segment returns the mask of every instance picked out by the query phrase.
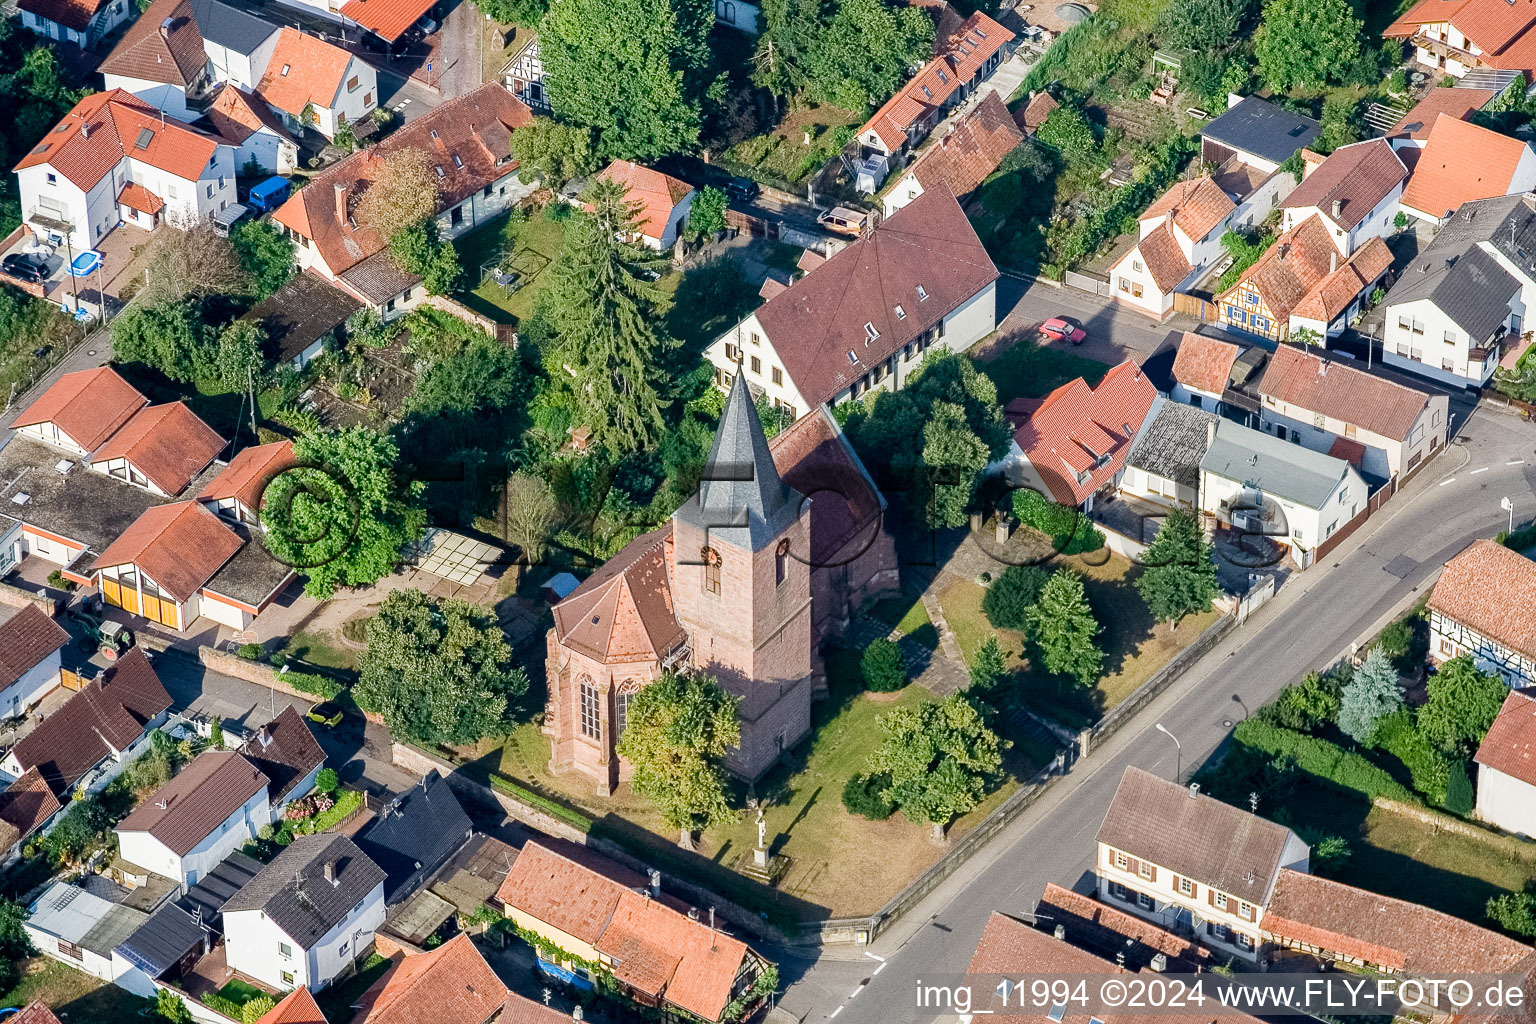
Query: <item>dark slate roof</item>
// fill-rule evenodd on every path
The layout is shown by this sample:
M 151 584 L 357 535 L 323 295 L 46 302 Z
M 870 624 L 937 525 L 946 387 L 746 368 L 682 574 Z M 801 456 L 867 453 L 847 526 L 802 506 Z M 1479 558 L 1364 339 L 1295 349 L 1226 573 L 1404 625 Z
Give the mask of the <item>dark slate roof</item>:
M 1527 193 L 1513 197 L 1500 197 L 1504 201 L 1493 200 L 1475 204 L 1464 204 L 1464 210 L 1485 206 L 1497 211 L 1509 206 L 1499 223 L 1492 229 L 1489 241 L 1495 249 L 1528 275 L 1536 276 L 1536 195 Z M 1442 233 L 1448 229 L 1448 224 L 1441 229 Z
M 283 287 L 247 313 L 242 319 L 258 322 L 267 333 L 269 344 L 278 364 L 290 362 L 316 341 L 330 334 L 363 305 L 357 299 L 308 272 L 295 274 Z
M 472 823 L 444 778 L 434 770 L 380 811 L 378 819 L 357 841 L 362 851 L 386 872 L 385 902 L 393 905 L 407 898 L 455 852 L 466 842 L 472 830 Z
M 240 749 L 242 754 L 260 769 L 269 779 L 269 790 L 273 804 L 283 803 L 297 783 L 323 764 L 326 756 L 309 726 L 297 709 L 289 706 L 275 718 L 254 731 Z
M 706 531 L 712 541 L 717 538 L 742 549 L 757 551 L 775 538 L 797 518 L 805 498 L 783 482 L 775 465 L 743 373 L 737 373 L 724 410 L 697 493 L 675 512 L 673 517 Z
M 1388 307 L 1426 298 L 1472 337 L 1475 343 L 1485 341 L 1508 316 L 1510 299 L 1520 290 L 1520 284 L 1496 260 L 1473 241 L 1460 252 L 1445 250 L 1436 254 L 1437 245 L 1432 245 L 1409 265 L 1385 300 Z
M 386 879 L 385 872 L 345 836 L 331 833 L 298 837 L 223 906 L 224 913 L 260 910 L 302 948 L 308 950 Z M 326 863 L 334 863 L 336 885 L 325 880 L 324 870 Z
M 240 10 L 216 0 L 191 0 L 192 14 L 203 39 L 243 55 L 250 55 L 259 44 L 279 29 L 276 25 L 244 10 Z
M 1202 133 L 1203 137 L 1219 144 L 1278 163 L 1286 160 L 1299 149 L 1310 145 L 1318 133 L 1321 124 L 1314 119 L 1292 113 L 1264 100 L 1251 96 L 1245 98 L 1206 126 Z
M 255 877 L 262 869 L 261 863 L 240 852 L 234 852 L 201 879 L 176 901 L 177 905 L 189 913 L 201 912 L 203 921 L 216 925 L 225 903 Z
M 204 585 L 207 590 L 255 606 L 272 595 L 294 574 L 294 569 L 271 555 L 258 532 L 243 524 L 220 519 L 221 523 L 240 538 L 242 545 L 228 561 L 224 563 Z
M 1208 428 L 1217 422 L 1216 416 L 1197 407 L 1163 399 L 1161 406 L 1136 442 L 1128 461 L 1129 465 L 1188 487 L 1198 487 L 1201 461 L 1205 454 L 1208 441 Z
M 158 909 L 124 942 L 116 948 L 127 960 L 153 978 L 158 978 L 185 955 L 203 942 L 206 929 L 194 916 L 175 904 L 166 904 Z

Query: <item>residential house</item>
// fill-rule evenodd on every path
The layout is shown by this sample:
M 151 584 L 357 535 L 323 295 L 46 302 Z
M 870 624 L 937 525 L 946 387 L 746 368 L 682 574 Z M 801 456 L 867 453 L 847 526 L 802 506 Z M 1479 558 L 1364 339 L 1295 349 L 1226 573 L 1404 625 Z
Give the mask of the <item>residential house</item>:
M 786 408 L 790 420 L 804 415 L 824 403 L 831 405 L 858 398 L 874 388 L 899 389 L 920 364 L 924 353 L 936 344 L 948 351 L 963 351 L 996 329 L 998 272 L 954 196 L 942 182 L 815 267 L 711 344 L 704 354 L 714 366 L 717 385 L 728 389 L 738 373 L 776 408 Z
M 112 951 L 114 982 L 118 987 L 141 997 L 157 998 L 159 989 L 168 989 L 181 996 L 187 979 L 214 945 L 214 928 L 194 911 L 189 911 L 178 901 L 160 903 L 139 926 Z
M 1386 135 L 1411 172 L 1419 154 L 1410 151 L 1423 148 L 1439 115 L 1443 114 L 1461 120 L 1470 121 L 1475 113 L 1487 107 L 1497 94 L 1491 89 L 1461 88 L 1434 88 L 1427 91 L 1422 99 L 1400 119 Z
M 309 793 L 325 763 L 326 755 L 304 717 L 291 704 L 275 717 L 252 732 L 240 748 L 240 753 L 267 777 L 269 801 L 273 820 L 277 820 L 289 803 Z
M 386 873 L 385 900 L 387 906 L 394 906 L 411 895 L 459 849 L 473 833 L 472 824 L 445 778 L 432 769 L 417 783 L 396 796 L 379 810 L 376 821 L 357 837 L 358 847 Z
M 1232 197 L 1221 189 L 1209 174 L 1176 183 L 1138 217 L 1139 239 L 1109 269 L 1111 293 L 1116 300 L 1160 318 L 1171 312 L 1175 290 L 1203 275 L 1224 253 L 1221 241 L 1239 207 Z
M 1176 973 L 1193 973 L 1209 970 L 1221 961 L 1196 939 L 1161 929 L 1143 917 L 1054 883 L 1047 883 L 1035 909 L 1035 918 L 1041 931 L 1048 928 L 1054 933 L 1059 925 L 1065 932 L 1064 941 L 1107 959 L 1123 959 L 1125 967 L 1132 970 L 1155 969 L 1159 966 Z
M 215 84 L 191 0 L 156 0 L 136 18 L 99 66 L 108 94 L 121 89 L 154 110 L 157 121 L 161 114 L 190 123 Z
M 395 955 L 391 967 L 354 1002 L 356 1024 L 428 1024 L 432 1022 L 463 1024 L 487 1024 L 498 1016 L 513 997 L 465 932 L 459 934 L 435 949 L 409 956 Z M 536 1003 L 554 1019 L 568 1021 L 570 1016 Z
M 1532 954 L 1530 945 L 1442 912 L 1285 867 L 1279 873 L 1261 920 L 1265 940 L 1277 951 L 1271 970 L 1314 969 L 1318 958 L 1375 973 L 1413 977 L 1443 977 L 1478 972 L 1507 972 Z M 1295 967 L 1286 964 L 1293 952 Z
M 80 886 L 55 880 L 27 908 L 27 917 L 22 926 L 34 947 L 41 953 L 105 982 L 115 982 L 123 971 L 114 963 L 113 951 L 145 922 L 149 915 L 142 911 L 107 899 Z
M 1297 151 L 1310 146 L 1321 128 L 1317 120 L 1290 112 L 1265 100 L 1250 96 L 1230 98 L 1228 109 L 1205 126 L 1201 133 L 1201 163 L 1219 167 L 1232 159 L 1270 175 Z
M 1536 196 L 1525 194 L 1465 203 L 1440 229 L 1434 240 L 1411 261 L 1385 298 L 1383 362 L 1442 382 L 1467 387 L 1483 386 L 1492 376 L 1507 342 L 1521 335 L 1536 293 Z
M 739 0 L 714 0 L 715 22 L 750 35 L 757 35 L 760 31 L 761 8 L 758 4 Z
M 1288 231 L 1315 216 L 1321 219 L 1342 258 L 1349 258 L 1371 238 L 1385 238 L 1394 232 L 1394 220 L 1410 173 L 1386 139 L 1374 139 L 1340 147 L 1317 164 L 1306 162 L 1303 180 L 1282 203 L 1282 231 Z
M 1223 524 L 1246 535 L 1263 536 L 1290 549 L 1292 558 L 1301 569 L 1310 566 L 1315 550 L 1356 519 L 1367 506 L 1368 488 L 1358 471 L 1347 461 L 1284 441 L 1224 419 L 1218 421 L 1201 463 L 1200 508 Z
M 531 189 L 516 179 L 517 166 L 510 153 L 511 130 L 530 121 L 533 113 L 502 86 L 488 83 L 405 124 L 377 144 L 346 158 L 317 175 L 273 213 L 273 220 L 296 242 L 299 269 L 310 270 L 389 318 L 402 314 L 425 297 L 419 278 L 401 271 L 389 256 L 384 235 L 371 225 L 357 223 L 353 215 L 356 202 L 391 154 L 410 149 L 434 154 L 433 168 L 440 180 L 436 221 L 441 237 L 455 238 L 505 211 Z
M 90 454 L 87 469 L 92 472 L 104 474 L 163 498 L 169 498 L 179 494 L 213 463 L 225 445 L 225 441 L 181 401 L 158 405 L 144 405 Z
M 1403 192 L 1400 205 L 1403 212 L 1436 225 L 1444 223 L 1463 203 L 1532 191 L 1536 186 L 1536 152 L 1525 142 L 1443 113 L 1438 114 L 1414 163 L 1412 176 Z
M 283 998 L 270 1010 L 255 1022 L 257 1024 L 329 1024 L 324 1015 L 307 988 L 298 988 Z
M 120 857 L 133 867 L 125 870 L 131 877 L 153 873 L 176 881 L 183 892 L 256 835 L 260 827 L 272 823 L 267 777 L 246 758 L 232 751 L 209 751 L 202 753 L 116 825 Z
M 1366 476 L 1382 482 L 1411 473 L 1446 443 L 1449 426 L 1448 396 L 1414 388 L 1340 360 L 1329 360 L 1323 354 L 1282 344 L 1271 357 L 1257 388 L 1262 397 L 1260 428 L 1315 450 L 1347 459 Z
M 1009 452 L 998 465 L 1012 485 L 1037 491 L 1065 506 L 1091 512 L 1096 494 L 1115 487 L 1132 447 L 1156 399 L 1156 389 L 1134 360 L 1128 359 L 1109 371 L 1098 384 L 1090 387 L 1082 377 L 1061 386 L 1042 399 L 1018 399 L 1008 404 L 1005 413 L 1016 431 Z
M 63 806 L 36 767 L 31 767 L 0 791 L 0 869 L 4 869 L 21 857 L 26 842 L 41 831 Z
M 499 894 L 510 920 L 553 944 L 569 956 L 596 964 L 616 982 L 621 992 L 641 1004 L 686 1013 L 710 1023 L 720 1021 L 731 1000 L 748 990 L 767 963 L 744 943 L 662 899 L 657 875 L 648 890 L 636 891 L 627 880 L 629 873 L 592 854 L 576 861 L 530 839 L 512 865 Z M 540 967 L 548 965 L 544 949 L 537 948 Z M 558 970 L 569 971 L 564 964 L 552 964 Z
M 1515 80 L 1523 81 L 1536 67 L 1536 36 L 1531 35 L 1532 21 L 1527 12 L 1502 0 L 1422 0 L 1382 31 L 1385 38 L 1410 40 L 1418 64 L 1460 80 L 1472 71 L 1480 71 L 1479 79 L 1488 81 L 1501 91 Z
M 266 487 L 281 474 L 298 464 L 292 441 L 283 440 L 245 448 L 196 495 L 196 500 L 222 518 L 250 526 L 258 526 L 261 500 Z
M 1536 685 L 1536 576 L 1536 562 L 1489 539 L 1477 539 L 1446 563 L 1429 596 L 1430 660 L 1437 664 L 1462 655 L 1470 656 L 1480 670 L 1497 674 L 1514 689 Z
M 951 109 L 968 97 L 1006 58 L 1015 34 L 978 10 L 948 35 L 935 42 L 935 57 L 891 96 L 859 130 L 857 136 L 864 154 L 891 161 L 915 150 Z
M 1259 398 L 1251 390 L 1268 359 L 1268 351 L 1256 345 L 1246 346 L 1204 335 L 1185 332 L 1178 343 L 1172 373 L 1174 382 L 1169 392 L 1174 401 L 1189 404 L 1251 426 L 1259 413 Z
M 1095 864 L 1100 899 L 1125 908 L 1170 929 L 1195 934 L 1210 948 L 1254 962 L 1258 959 L 1267 906 L 1282 868 L 1307 869 L 1310 850 L 1290 829 L 1199 793 L 1198 785 L 1183 786 L 1131 766 L 1124 773 L 1097 835 L 1098 851 Z
M 350 316 L 362 308 L 363 303 L 351 294 L 329 283 L 314 271 L 296 273 L 277 291 L 251 309 L 242 319 L 259 324 L 265 332 L 269 353 L 279 366 L 289 365 L 301 370 L 321 354 L 328 344 L 339 346 L 345 334 L 345 325 Z
M 47 1006 L 40 1001 L 33 1001 L 21 1009 L 14 1017 L 10 1018 L 10 1024 L 60 1024 L 59 1020 Z
M 17 5 L 22 27 L 46 39 L 74 44 L 85 50 L 93 49 L 97 43 L 134 15 L 135 5 L 126 0 L 19 0 Z
M 18 610 L 6 609 L 10 614 L 0 624 L 0 718 L 14 718 L 24 713 L 60 684 L 61 674 L 61 651 L 70 641 L 70 635 L 37 605 L 27 604 Z
M 1315 214 L 1283 233 L 1233 284 L 1215 297 L 1219 320 L 1233 329 L 1279 341 L 1286 340 L 1294 330 L 1310 330 L 1321 340 L 1338 334 L 1360 307 L 1361 301 L 1386 275 L 1393 258 L 1381 238 L 1372 237 L 1347 259 L 1341 256 L 1322 217 Z
M 737 697 L 742 741 L 725 757 L 728 768 L 747 779 L 758 778 L 810 730 L 810 700 L 822 672 L 818 651 L 823 641 L 840 633 L 853 609 L 896 584 L 894 543 L 881 527 L 883 506 L 877 490 L 831 417 L 822 412 L 798 421 L 768 445 L 746 382 L 738 377 L 728 397 L 697 494 L 688 499 L 664 526 L 637 537 L 553 608 L 554 625 L 547 638 L 549 695 L 544 722 L 555 771 L 578 771 L 607 793 L 632 772 L 617 750 L 631 698 L 664 671 L 706 670 Z M 810 502 L 818 509 L 813 517 L 802 514 Z
M 279 30 L 277 44 L 254 91 L 279 117 L 288 130 L 313 129 L 327 139 L 335 139 L 342 126 L 363 119 L 377 107 L 378 89 L 374 68 L 356 55 L 296 29 L 286 26 Z
M 132 760 L 148 747 L 150 734 L 166 722 L 172 701 L 141 648 L 135 647 L 81 689 L 18 741 L 0 762 L 0 769 L 16 777 L 35 768 L 55 795 L 63 798 L 78 786 L 89 794 L 100 790 Z
M 236 87 L 249 95 L 255 90 L 279 42 L 279 25 L 252 12 L 251 8 L 239 8 L 218 0 L 190 0 L 191 19 L 202 41 L 210 81 Z
M 281 120 L 261 98 L 230 82 L 220 85 L 211 96 L 206 114 L 207 121 L 219 138 L 235 148 L 235 166 L 248 175 L 251 166 L 267 174 L 290 175 L 298 165 L 298 144 Z
M 944 182 L 959 201 L 964 203 L 992 173 L 1009 153 L 1022 143 L 1025 134 L 1015 122 L 998 94 L 989 92 L 973 109 L 957 120 L 945 134 L 922 149 L 908 168 L 882 195 L 884 216 L 890 216 L 938 182 Z
M 282 990 L 304 986 L 314 993 L 326 987 L 367 951 L 384 919 L 384 871 L 363 854 L 350 839 L 334 832 L 298 837 L 223 907 L 227 966 Z
M 551 113 L 545 77 L 537 35 L 528 33 L 518 48 L 502 67 L 501 82 L 517 99 L 532 110 L 545 115 Z
M 125 91 L 116 89 L 83 98 L 16 166 L 23 222 L 41 239 L 80 250 L 92 248 L 121 222 L 152 230 L 164 219 L 178 226 L 212 217 L 236 201 L 234 147 L 174 120 L 165 120 L 155 108 Z
M 384 43 L 392 47 L 406 45 L 401 41 L 411 29 L 419 25 L 425 28 L 424 23 L 433 7 L 433 0 L 346 0 L 341 4 L 339 13 L 344 23 L 350 23 L 370 33 Z M 327 9 L 338 0 L 300 0 L 318 8 L 323 4 Z
M 675 244 L 693 203 L 696 192 L 692 186 L 672 176 L 627 160 L 615 160 L 600 172 L 596 177 L 623 186 L 627 202 L 637 205 L 636 216 L 638 236 L 632 240 L 645 247 L 656 250 L 668 250 Z
M 1145 426 L 1136 439 L 1128 457 L 1119 484 L 1120 492 L 1159 504 L 1190 509 L 1199 509 L 1200 465 L 1216 425 L 1216 415 L 1197 406 L 1184 404 L 1158 396 L 1153 404 Z
M 1536 690 L 1516 688 L 1509 693 L 1475 754 L 1477 766 L 1476 813 L 1481 820 L 1513 834 L 1529 837 L 1536 835 Z

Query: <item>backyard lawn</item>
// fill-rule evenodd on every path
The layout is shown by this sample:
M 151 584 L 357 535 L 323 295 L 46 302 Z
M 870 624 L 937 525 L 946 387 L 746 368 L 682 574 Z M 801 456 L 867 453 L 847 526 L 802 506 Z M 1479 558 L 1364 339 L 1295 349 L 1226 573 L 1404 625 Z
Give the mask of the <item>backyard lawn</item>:
M 837 154 L 845 140 L 852 137 L 855 126 L 863 119 L 863 115 L 824 105 L 807 104 L 790 110 L 780 125 L 772 131 L 747 139 L 725 151 L 718 162 L 732 171 L 763 179 L 770 184 L 794 186 L 802 182 L 818 171 Z
M 59 1018 L 66 1022 L 110 1022 L 138 1020 L 144 1000 L 115 985 L 106 983 L 51 958 L 39 956 L 22 962 L 20 980 L 12 990 L 0 993 L 0 1007 L 23 1007 L 34 1001 L 41 1001 L 50 1007 Z
M 322 631 L 303 631 L 289 638 L 281 649 L 283 653 L 316 666 L 342 672 L 352 673 L 357 672 L 359 651 L 346 647 L 332 634 Z
M 1154 623 L 1133 584 L 1138 569 L 1116 554 L 1095 565 L 1107 552 L 1094 555 L 1055 558 L 1050 566 L 1068 566 L 1084 576 L 1088 599 L 1104 629 L 1099 641 L 1105 652 L 1104 673 L 1091 691 L 1081 691 L 1046 674 L 1035 672 L 1024 654 L 1024 638 L 1019 632 L 993 629 L 980 608 L 985 589 L 977 583 L 962 578 L 950 584 L 939 597 L 944 617 L 969 664 L 988 636 L 997 635 L 1009 667 L 1019 673 L 1017 694 L 1025 703 L 1070 727 L 1085 727 L 1126 698 L 1220 617 L 1212 610 L 1185 618 L 1171 633 L 1167 626 Z
M 523 286 L 514 292 L 482 277 L 482 267 L 497 260 L 508 248 L 508 216 L 499 217 L 454 240 L 469 291 L 459 297 L 466 305 L 499 322 L 515 323 L 532 312 L 536 298 L 547 282 L 546 271 L 560 251 L 567 222 L 549 216 L 550 207 L 543 212 L 535 213 L 517 225 L 510 266 L 522 275 Z
M 1004 404 L 1018 397 L 1033 398 L 1042 397 L 1059 386 L 1081 376 L 1091 385 L 1095 385 L 1110 368 L 1107 364 L 1075 354 L 1059 346 L 1042 346 L 1032 338 L 1015 335 L 997 339 L 972 354 L 979 369 L 996 385 L 999 403 Z

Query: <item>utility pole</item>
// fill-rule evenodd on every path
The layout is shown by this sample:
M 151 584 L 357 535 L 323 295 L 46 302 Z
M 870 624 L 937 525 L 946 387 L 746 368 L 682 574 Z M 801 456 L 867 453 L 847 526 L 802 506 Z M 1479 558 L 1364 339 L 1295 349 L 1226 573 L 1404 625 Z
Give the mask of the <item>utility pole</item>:
M 247 368 L 248 380 L 248 388 L 251 410 L 250 408 L 251 423 L 253 434 L 253 443 L 259 443 L 259 433 L 257 424 L 256 409 L 256 397 L 254 392 L 253 371 L 249 364 Z

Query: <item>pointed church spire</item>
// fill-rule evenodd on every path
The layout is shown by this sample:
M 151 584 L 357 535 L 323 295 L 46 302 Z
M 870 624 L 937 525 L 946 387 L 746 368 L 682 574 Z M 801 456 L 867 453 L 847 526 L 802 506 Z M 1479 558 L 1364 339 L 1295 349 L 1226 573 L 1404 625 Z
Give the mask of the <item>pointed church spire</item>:
M 775 466 L 751 394 L 742 373 L 736 373 L 704 471 L 698 493 L 674 513 L 678 517 L 710 531 L 711 535 L 750 550 L 760 550 L 791 524 L 800 513 L 803 497 L 783 482 Z

